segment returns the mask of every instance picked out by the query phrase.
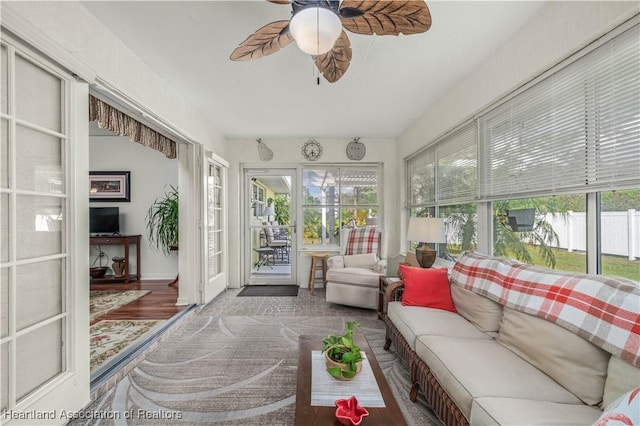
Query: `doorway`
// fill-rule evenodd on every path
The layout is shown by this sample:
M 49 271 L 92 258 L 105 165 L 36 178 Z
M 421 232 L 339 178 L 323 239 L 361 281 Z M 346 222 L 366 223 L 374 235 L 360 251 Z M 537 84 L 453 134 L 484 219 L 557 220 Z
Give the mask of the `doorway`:
M 296 284 L 297 270 L 296 257 L 296 208 L 296 169 L 245 169 L 244 177 L 245 185 L 245 237 L 245 285 L 292 284 Z

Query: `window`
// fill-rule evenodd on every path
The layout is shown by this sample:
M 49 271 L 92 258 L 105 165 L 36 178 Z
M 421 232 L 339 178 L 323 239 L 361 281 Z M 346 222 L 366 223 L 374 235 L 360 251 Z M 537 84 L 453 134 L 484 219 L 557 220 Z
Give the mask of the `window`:
M 640 190 L 636 189 L 627 190 L 609 191 L 600 193 L 600 207 L 599 211 L 600 231 L 600 261 L 602 274 L 618 276 L 640 281 Z
M 495 256 L 511 258 L 530 264 L 567 271 L 585 273 L 587 268 L 586 255 L 586 197 L 582 195 L 559 196 L 504 200 L 493 202 L 493 252 Z M 508 216 L 522 218 L 518 213 L 525 210 L 531 211 L 530 222 L 529 217 L 525 217 L 525 223 L 518 223 L 519 228 L 513 229 L 514 221 L 510 222 Z M 530 224 L 530 228 L 520 226 Z
M 254 217 L 258 218 L 263 216 L 263 212 L 265 208 L 265 189 L 261 186 L 252 181 L 251 187 L 252 185 L 252 212 Z
M 379 198 L 379 168 L 374 166 L 360 168 L 346 167 L 303 169 L 303 244 L 307 246 L 340 246 L 340 230 L 344 227 L 378 226 Z
M 640 26 L 624 24 L 613 36 L 569 59 L 481 113 L 474 121 L 465 123 L 407 160 L 407 207 L 412 215 L 433 208 L 439 217 L 444 217 L 447 228 L 447 251 L 455 255 L 462 250 L 473 248 L 500 256 L 514 257 L 526 262 L 571 271 L 609 274 L 640 280 L 638 264 L 640 236 L 637 212 L 640 208 L 640 143 L 640 43 Z M 535 215 L 534 228 L 528 231 L 512 230 L 507 211 L 532 209 Z M 588 212 L 586 206 L 596 207 L 597 213 Z
M 463 250 L 471 249 L 477 247 L 476 222 L 476 206 L 471 202 L 477 198 L 477 128 L 475 122 L 470 122 L 448 135 L 440 139 L 434 146 L 412 158 L 408 162 L 407 168 L 410 174 L 408 199 L 411 216 L 437 216 L 445 219 L 445 229 L 447 236 L 447 243 L 438 245 L 439 257 L 447 258 L 451 255 L 457 255 Z M 415 243 L 409 243 L 409 249 L 415 248 Z
M 477 207 L 475 203 L 468 203 L 466 204 L 453 205 L 440 207 L 438 216 L 444 219 L 446 236 L 446 248 L 445 252 L 456 259 L 464 250 L 476 250 L 477 246 Z M 443 251 L 441 246 L 441 250 L 440 257 L 448 257 Z

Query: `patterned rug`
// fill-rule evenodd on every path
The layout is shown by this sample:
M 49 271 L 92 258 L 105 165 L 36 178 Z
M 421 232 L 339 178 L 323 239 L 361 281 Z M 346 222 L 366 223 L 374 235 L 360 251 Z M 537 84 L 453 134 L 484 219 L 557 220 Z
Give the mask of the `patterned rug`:
M 180 324 L 171 332 L 171 336 L 111 389 L 87 407 L 90 412 L 100 410 L 134 414 L 121 420 L 71 421 L 71 426 L 150 425 L 289 425 L 293 424 L 295 403 L 298 353 L 298 336 L 302 334 L 326 335 L 344 331 L 345 320 L 357 320 L 363 325 L 359 332 L 365 334 L 408 424 L 417 426 L 440 425 L 438 421 L 427 407 L 422 396 L 413 404 L 408 397 L 410 385 L 407 366 L 397 358 L 393 346 L 389 352 L 382 349 L 385 334 L 383 322 L 377 319 L 375 312 L 326 304 L 322 298 L 310 296 L 305 291 L 296 298 L 236 298 L 237 290 L 231 290 L 219 300 Z M 286 315 L 250 316 L 228 314 L 224 311 L 242 312 L 254 302 L 273 311 L 296 311 L 304 309 L 322 316 Z
M 92 373 L 105 363 L 142 336 L 164 320 L 103 320 L 90 327 L 90 370 Z
M 90 319 L 92 321 L 98 317 L 106 314 L 138 299 L 150 293 L 150 290 L 127 290 L 123 291 L 119 290 L 99 290 L 95 291 L 90 291 Z

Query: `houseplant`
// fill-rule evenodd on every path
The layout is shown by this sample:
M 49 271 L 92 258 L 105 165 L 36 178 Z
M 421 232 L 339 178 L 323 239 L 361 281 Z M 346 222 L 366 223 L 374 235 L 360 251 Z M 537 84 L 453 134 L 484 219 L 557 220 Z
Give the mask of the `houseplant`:
M 155 249 L 167 255 L 178 249 L 179 237 L 178 233 L 179 223 L 178 204 L 179 198 L 177 189 L 170 185 L 170 190 L 165 192 L 165 196 L 157 199 L 153 202 L 148 211 L 146 219 L 146 230 L 150 245 Z
M 362 365 L 362 356 L 360 348 L 356 344 L 353 337 L 353 331 L 354 327 L 360 327 L 359 323 L 352 321 L 346 322 L 347 332 L 343 335 L 329 335 L 323 339 L 323 347 L 322 352 L 324 353 L 327 366 L 327 372 L 339 380 L 348 380 L 352 379 L 361 371 Z

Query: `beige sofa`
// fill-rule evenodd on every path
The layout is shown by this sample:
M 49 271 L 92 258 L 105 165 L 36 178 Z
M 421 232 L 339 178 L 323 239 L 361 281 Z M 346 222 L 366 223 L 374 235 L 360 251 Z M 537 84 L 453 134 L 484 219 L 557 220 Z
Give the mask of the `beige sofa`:
M 417 306 L 403 306 L 401 302 L 402 282 L 391 284 L 387 290 L 387 338 L 385 350 L 393 343 L 398 354 L 408 362 L 413 386 L 410 396 L 414 402 L 419 389 L 438 417 L 447 425 L 553 425 L 591 425 L 600 417 L 603 408 L 626 392 L 640 385 L 640 369 L 555 323 L 504 305 L 466 288 L 469 283 L 456 281 L 454 272 L 450 277 L 451 294 L 457 313 Z M 510 268 L 528 268 L 506 260 L 492 258 L 508 277 Z M 636 288 L 630 298 L 632 307 L 639 293 L 637 283 L 626 281 Z M 639 336 L 631 334 L 630 342 Z

